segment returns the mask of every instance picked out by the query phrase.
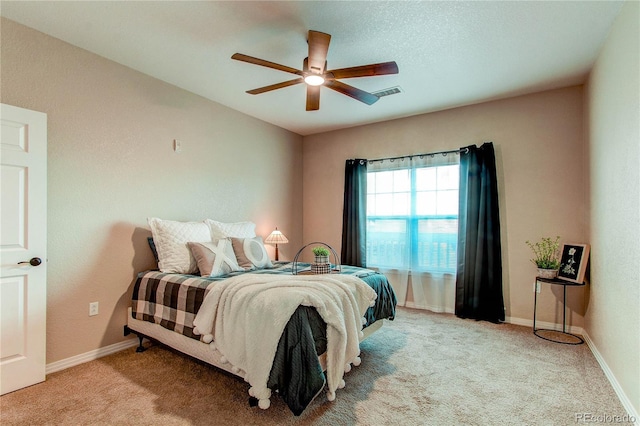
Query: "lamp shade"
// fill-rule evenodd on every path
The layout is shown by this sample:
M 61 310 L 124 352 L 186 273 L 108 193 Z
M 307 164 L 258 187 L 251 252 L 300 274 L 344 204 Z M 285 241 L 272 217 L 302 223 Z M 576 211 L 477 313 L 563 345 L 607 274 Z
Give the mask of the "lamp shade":
M 283 244 L 288 243 L 288 239 L 276 228 L 265 240 L 265 243 L 270 244 Z

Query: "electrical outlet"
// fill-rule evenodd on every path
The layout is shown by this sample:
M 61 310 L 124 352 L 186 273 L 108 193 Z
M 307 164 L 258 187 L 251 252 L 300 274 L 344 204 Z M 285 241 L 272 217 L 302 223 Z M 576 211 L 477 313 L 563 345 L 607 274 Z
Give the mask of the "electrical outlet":
M 89 304 L 89 316 L 93 316 L 98 315 L 99 311 L 99 303 L 97 302 L 93 302 Z

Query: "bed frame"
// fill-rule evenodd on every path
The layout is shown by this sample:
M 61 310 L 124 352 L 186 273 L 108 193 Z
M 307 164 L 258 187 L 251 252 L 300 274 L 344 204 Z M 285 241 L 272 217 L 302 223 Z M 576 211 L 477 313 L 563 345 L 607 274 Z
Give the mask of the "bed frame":
M 128 319 L 127 324 L 124 328 L 124 332 L 125 336 L 131 333 L 136 334 L 139 339 L 139 345 L 135 352 L 143 352 L 145 349 L 142 343 L 144 338 L 157 341 L 176 350 L 241 378 L 232 368 L 231 364 L 222 362 L 220 352 L 212 350 L 208 344 L 202 342 L 173 331 L 166 329 L 158 324 L 135 319 L 132 315 L 132 309 L 128 307 Z M 382 327 L 384 319 L 380 319 L 369 326 L 363 329 L 363 335 L 360 339 L 360 343 Z M 324 372 L 326 370 L 326 354 L 320 354 L 319 359 Z

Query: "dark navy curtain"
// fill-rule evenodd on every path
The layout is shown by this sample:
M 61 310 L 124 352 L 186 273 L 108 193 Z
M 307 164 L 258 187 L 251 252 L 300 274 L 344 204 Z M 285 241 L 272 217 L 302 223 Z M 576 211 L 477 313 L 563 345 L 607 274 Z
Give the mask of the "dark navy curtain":
M 500 322 L 505 320 L 502 283 L 501 245 L 495 155 L 492 142 L 487 142 L 479 148 L 472 146 L 462 148 L 460 156 L 460 186 L 458 242 L 458 262 L 456 282 L 456 302 L 455 313 L 458 317 Z
M 345 183 L 343 213 L 343 222 L 341 256 L 341 264 L 366 267 L 366 205 L 367 183 L 367 160 L 362 159 L 346 160 L 345 171 Z

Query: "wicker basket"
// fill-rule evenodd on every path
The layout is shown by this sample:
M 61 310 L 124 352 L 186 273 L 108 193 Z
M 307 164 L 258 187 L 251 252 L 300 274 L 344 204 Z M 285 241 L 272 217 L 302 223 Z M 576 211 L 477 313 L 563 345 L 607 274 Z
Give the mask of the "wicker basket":
M 558 274 L 558 270 L 556 269 L 548 269 L 538 268 L 538 276 L 542 278 L 551 279 L 552 279 L 556 278 Z

